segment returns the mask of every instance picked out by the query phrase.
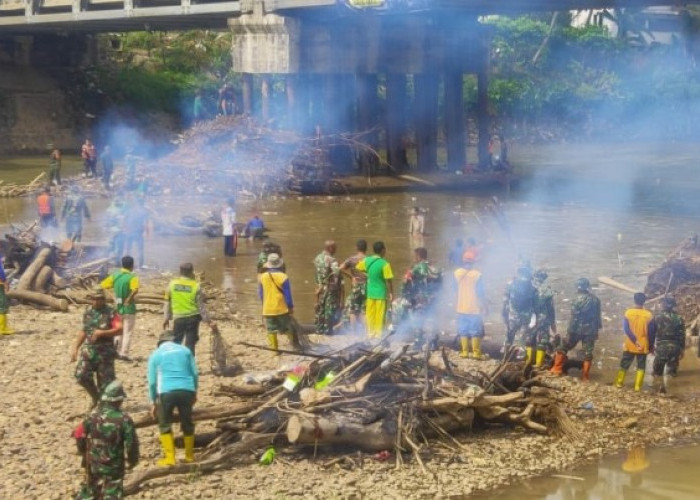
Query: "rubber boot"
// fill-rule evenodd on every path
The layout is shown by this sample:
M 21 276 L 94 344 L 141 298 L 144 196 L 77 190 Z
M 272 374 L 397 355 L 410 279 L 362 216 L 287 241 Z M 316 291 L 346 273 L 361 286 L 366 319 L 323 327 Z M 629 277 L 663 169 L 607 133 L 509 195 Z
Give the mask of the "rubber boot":
M 7 321 L 7 316 L 4 312 L 3 314 L 0 314 L 0 334 L 5 335 L 10 335 L 16 333 L 8 326 Z
M 278 341 L 277 334 L 275 333 L 268 333 L 267 337 L 268 343 L 270 348 L 276 351 L 278 350 Z M 276 355 L 279 355 L 279 352 L 276 352 Z
M 460 357 L 464 358 L 468 358 L 469 356 L 469 339 L 465 337 L 460 337 L 460 341 L 461 347 Z
M 184 462 L 190 463 L 195 461 L 194 453 L 195 435 L 184 435 L 183 440 L 184 441 L 185 457 Z
M 545 350 L 541 350 L 539 349 L 536 351 L 535 368 L 541 368 L 543 365 L 545 357 Z
M 525 352 L 526 350 L 526 356 L 525 361 L 526 365 L 530 365 L 533 361 L 533 348 L 531 347 L 526 347 Z
M 471 339 L 473 354 L 474 359 L 481 360 L 485 359 L 485 357 L 482 353 L 481 346 L 481 341 L 482 339 L 478 337 L 475 337 Z
M 616 376 L 614 383 L 615 387 L 620 388 L 624 387 L 623 386 L 626 374 L 626 370 L 620 369 L 619 369 Z
M 561 352 L 557 351 L 554 358 L 554 363 L 550 371 L 551 374 L 559 376 L 563 375 L 564 371 L 564 366 L 566 362 L 567 358 L 566 354 Z
M 164 456 L 164 458 L 158 460 L 157 465 L 163 467 L 175 465 L 175 447 L 174 438 L 172 432 L 167 433 L 163 434 L 162 433 L 159 437 Z
M 645 371 L 643 370 L 637 370 L 636 373 L 634 389 L 636 392 L 640 392 L 643 386 Z
M 301 351 L 302 347 L 299 341 L 297 334 L 294 332 L 287 332 L 286 335 L 289 341 L 291 346 L 296 350 Z
M 591 366 L 591 361 L 587 360 L 583 361 L 581 380 L 584 381 L 589 381 L 589 378 Z

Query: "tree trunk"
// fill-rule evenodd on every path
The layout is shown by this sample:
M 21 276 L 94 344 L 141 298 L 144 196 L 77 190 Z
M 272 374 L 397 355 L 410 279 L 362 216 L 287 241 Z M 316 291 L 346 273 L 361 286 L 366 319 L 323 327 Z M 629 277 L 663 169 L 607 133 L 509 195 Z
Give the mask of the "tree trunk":
M 16 289 L 8 292 L 7 295 L 10 298 L 43 306 L 47 306 L 57 311 L 66 312 L 68 311 L 68 301 L 64 299 L 59 299 L 43 293 L 26 290 L 20 290 Z
M 37 275 L 34 283 L 33 288 L 36 291 L 44 293 L 48 290 L 48 286 L 51 281 L 53 273 L 53 269 L 49 266 L 45 265 L 41 269 Z
M 291 444 L 345 445 L 360 448 L 366 451 L 376 451 L 389 450 L 395 448 L 397 433 L 397 425 L 393 420 L 385 419 L 367 425 L 337 416 L 332 420 L 322 417 L 311 418 L 301 415 L 294 415 L 288 420 L 287 431 L 287 438 Z
M 221 419 L 233 416 L 245 414 L 259 407 L 260 403 L 239 403 L 235 404 L 227 404 L 218 406 L 199 408 L 193 409 L 193 421 L 199 421 Z M 151 416 L 150 412 L 144 412 L 132 415 L 135 427 L 138 428 L 145 427 L 157 424 L 158 421 Z M 179 416 L 173 415 L 173 422 L 179 422 Z
M 45 263 L 51 253 L 51 249 L 47 247 L 43 247 L 37 254 L 30 265 L 25 270 L 20 278 L 17 286 L 17 290 L 30 290 L 36 276 L 44 266 Z

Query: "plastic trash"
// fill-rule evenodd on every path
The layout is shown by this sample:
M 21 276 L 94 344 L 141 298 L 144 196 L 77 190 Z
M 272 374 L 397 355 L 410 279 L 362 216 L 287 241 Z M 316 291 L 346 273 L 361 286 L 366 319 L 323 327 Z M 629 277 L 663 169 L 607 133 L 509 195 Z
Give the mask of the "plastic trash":
M 590 401 L 586 401 L 580 405 L 580 408 L 587 410 L 593 410 L 594 408 L 594 404 Z
M 271 446 L 267 448 L 267 449 L 263 454 L 258 462 L 262 465 L 270 465 L 274 460 L 276 454 L 276 450 Z

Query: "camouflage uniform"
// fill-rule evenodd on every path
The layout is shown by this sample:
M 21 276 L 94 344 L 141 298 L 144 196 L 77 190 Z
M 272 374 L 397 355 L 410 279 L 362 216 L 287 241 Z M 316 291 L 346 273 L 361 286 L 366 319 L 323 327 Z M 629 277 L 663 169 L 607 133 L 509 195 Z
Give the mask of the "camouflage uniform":
M 264 265 L 267 261 L 268 254 L 275 253 L 281 257 L 282 255 L 280 246 L 273 243 L 267 242 L 264 246 L 258 257 L 257 264 L 257 272 L 261 273 L 265 271 Z M 286 272 L 286 266 L 284 264 L 279 268 L 282 272 Z
M 562 343 L 561 340 L 556 348 L 557 352 L 565 354 L 576 346 L 580 340 L 584 351 L 584 361 L 591 361 L 593 358 L 593 353 L 595 342 L 598 337 L 598 332 L 602 327 L 601 307 L 600 301 L 596 296 L 589 292 L 579 291 L 572 303 L 571 312 L 571 316 L 567 330 L 567 336 Z
M 531 330 L 529 326 L 534 311 L 535 303 L 537 296 L 537 291 L 532 284 L 531 280 L 523 277 L 517 277 L 507 285 L 502 314 L 507 329 L 506 334 L 506 345 L 512 345 L 518 332 L 522 331 L 521 336 L 522 343 L 526 345 L 531 335 Z
M 315 323 L 316 331 L 320 334 L 332 334 L 334 325 L 338 322 L 340 314 L 342 279 L 341 281 L 339 266 L 337 259 L 327 252 L 323 251 L 314 259 L 315 273 L 315 280 L 317 287 L 317 303 L 315 309 Z
M 436 299 L 441 278 L 441 271 L 430 265 L 428 261 L 421 261 L 413 266 L 413 268 L 406 274 L 402 291 L 402 296 L 409 301 L 412 309 L 417 310 L 424 310 L 432 307 Z
M 75 377 L 80 385 L 87 391 L 96 404 L 100 394 L 108 384 L 115 379 L 114 361 L 117 356 L 113 338 L 94 340 L 92 338 L 93 333 L 96 329 L 105 330 L 110 329 L 116 316 L 115 311 L 107 305 L 100 309 L 88 308 L 83 317 L 83 330 L 86 336 L 85 341 L 80 349 L 75 372 Z M 97 385 L 94 379 L 93 374 L 97 377 Z
M 1 285 L 0 286 L 0 314 L 7 314 L 9 311 L 9 306 L 10 304 L 5 291 L 5 287 Z
M 669 371 L 672 375 L 675 367 L 677 371 L 677 361 L 685 346 L 685 325 L 683 319 L 676 312 L 670 311 L 663 311 L 654 317 L 654 322 L 656 326 L 655 357 L 653 364 L 653 376 L 663 376 L 665 366 L 668 366 Z
M 84 437 L 78 439 L 78 447 L 85 458 L 86 479 L 75 499 L 100 499 L 107 500 L 123 498 L 123 481 L 125 469 L 125 451 L 130 467 L 136 466 L 139 459 L 139 444 L 133 421 L 129 415 L 116 406 L 110 403 L 102 402 L 99 408 L 92 412 L 82 423 Z
M 83 216 L 90 220 L 90 214 L 85 199 L 80 193 L 72 192 L 67 198 L 62 210 L 62 217 L 66 219 L 66 237 L 74 241 L 80 242 L 82 238 L 83 220 Z
M 353 279 L 352 283 L 352 287 L 350 292 L 346 299 L 343 311 L 343 322 L 347 324 L 350 320 L 350 316 L 360 316 L 365 313 L 366 299 L 367 275 L 363 272 L 356 270 L 356 266 L 363 258 L 360 253 L 349 258 L 343 263 L 343 267 L 349 269 Z
M 534 309 L 536 316 L 536 326 L 532 331 L 527 346 L 531 347 L 535 347 L 540 350 L 547 350 L 550 340 L 550 331 L 555 323 L 554 293 L 550 286 L 543 282 L 536 285 L 537 292 Z

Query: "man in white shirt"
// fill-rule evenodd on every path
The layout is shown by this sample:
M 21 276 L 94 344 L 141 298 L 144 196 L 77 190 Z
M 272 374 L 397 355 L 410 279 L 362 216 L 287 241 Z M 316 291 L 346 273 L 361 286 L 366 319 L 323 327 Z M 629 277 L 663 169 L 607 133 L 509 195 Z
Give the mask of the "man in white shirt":
M 235 229 L 236 218 L 235 209 L 235 199 L 229 198 L 226 205 L 224 207 L 221 212 L 222 226 L 222 232 L 224 239 L 224 254 L 227 256 L 236 256 L 237 240 L 237 233 Z

